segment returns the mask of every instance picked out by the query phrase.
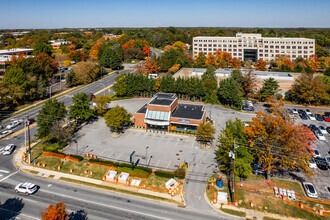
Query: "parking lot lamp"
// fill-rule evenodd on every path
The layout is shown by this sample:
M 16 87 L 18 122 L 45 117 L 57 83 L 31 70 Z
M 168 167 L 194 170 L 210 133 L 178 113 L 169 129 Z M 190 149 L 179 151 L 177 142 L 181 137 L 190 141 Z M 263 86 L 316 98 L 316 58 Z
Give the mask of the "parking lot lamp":
M 146 164 L 148 167 L 148 160 L 147 151 L 149 147 L 148 145 L 146 148 Z

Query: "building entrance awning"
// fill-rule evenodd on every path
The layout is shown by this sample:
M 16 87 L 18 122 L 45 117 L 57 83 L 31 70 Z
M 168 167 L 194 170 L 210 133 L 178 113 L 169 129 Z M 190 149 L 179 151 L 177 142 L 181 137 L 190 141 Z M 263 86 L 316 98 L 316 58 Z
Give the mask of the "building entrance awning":
M 167 126 L 171 123 L 168 121 L 162 121 L 152 120 L 144 119 L 144 122 L 147 124 L 161 126 Z

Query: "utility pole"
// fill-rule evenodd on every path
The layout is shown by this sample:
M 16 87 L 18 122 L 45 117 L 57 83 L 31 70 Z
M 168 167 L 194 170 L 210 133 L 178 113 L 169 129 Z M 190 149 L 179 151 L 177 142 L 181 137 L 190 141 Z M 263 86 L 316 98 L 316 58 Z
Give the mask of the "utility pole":
M 24 122 L 24 126 L 25 140 L 25 155 L 27 152 L 27 133 L 26 129 L 27 121 L 27 116 L 25 116 Z
M 148 167 L 148 160 L 147 151 L 149 147 L 148 145 L 146 148 L 146 164 Z
M 28 125 L 28 154 L 29 152 L 28 157 L 28 164 L 32 163 L 31 162 L 31 154 L 30 149 L 31 151 L 30 140 L 30 129 L 29 124 L 27 121 Z
M 234 186 L 235 182 L 234 170 L 235 166 L 235 147 L 236 147 L 235 143 L 235 139 L 234 138 L 232 149 L 229 153 L 229 157 L 231 158 L 231 166 L 232 164 L 231 168 L 232 172 L 231 173 L 231 188 L 230 195 L 231 193 L 232 202 L 236 201 L 235 200 L 235 188 L 234 190 L 235 184 Z

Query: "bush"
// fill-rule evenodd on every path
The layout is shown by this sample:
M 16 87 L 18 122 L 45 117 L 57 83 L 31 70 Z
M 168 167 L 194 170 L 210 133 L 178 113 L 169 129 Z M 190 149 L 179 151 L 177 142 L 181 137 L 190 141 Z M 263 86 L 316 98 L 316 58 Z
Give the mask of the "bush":
M 72 157 L 76 159 L 78 159 L 78 161 L 82 161 L 83 159 L 83 157 L 79 155 L 69 155 Z
M 69 144 L 66 142 L 62 142 L 58 144 L 58 148 L 61 149 L 67 146 Z
M 137 169 L 143 170 L 149 173 L 150 175 L 152 173 L 152 169 L 147 167 L 139 166 L 134 167 Z
M 96 163 L 101 163 L 110 164 L 114 165 L 114 162 L 105 160 L 97 159 L 89 159 L 89 162 Z
M 154 172 L 155 175 L 161 177 L 170 178 L 174 178 L 175 174 L 174 173 L 165 171 L 158 170 Z
M 174 171 L 175 178 L 176 177 L 180 179 L 184 179 L 186 175 L 186 171 L 182 169 L 178 169 Z
M 118 163 L 118 166 L 116 167 L 126 167 L 131 168 L 132 166 L 132 164 L 124 163 Z

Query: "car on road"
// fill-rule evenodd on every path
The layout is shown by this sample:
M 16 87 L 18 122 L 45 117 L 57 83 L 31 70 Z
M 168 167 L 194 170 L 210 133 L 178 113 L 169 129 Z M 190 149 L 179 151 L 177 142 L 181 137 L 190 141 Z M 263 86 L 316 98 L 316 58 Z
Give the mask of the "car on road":
M 307 114 L 308 118 L 313 121 L 317 120 L 316 119 L 314 115 L 312 114 Z
M 12 133 L 14 132 L 10 130 L 6 130 L 1 132 L 0 133 L 0 139 L 1 139 L 11 134 Z
M 35 121 L 35 119 L 33 118 L 28 118 L 27 123 L 27 125 L 30 125 L 34 123 Z
M 319 126 L 319 130 L 320 130 L 322 134 L 327 134 L 327 132 L 324 126 Z
M 10 144 L 8 145 L 4 148 L 3 155 L 9 155 L 15 150 L 16 146 L 14 144 Z
M 16 120 L 14 121 L 13 121 L 8 125 L 6 127 L 7 131 L 8 130 L 12 129 L 20 125 L 22 123 L 17 120 Z
M 313 184 L 309 182 L 303 182 L 302 184 L 307 196 L 313 198 L 317 198 L 317 193 L 315 188 Z
M 315 160 L 318 168 L 322 170 L 328 170 L 329 167 L 325 159 L 326 158 L 319 158 L 321 157 L 315 159 Z
M 21 183 L 16 186 L 15 188 L 15 192 L 18 193 L 23 193 L 27 195 L 30 195 L 34 193 L 38 190 L 38 186 L 32 183 L 26 182 L 25 183 Z
M 317 168 L 317 165 L 314 158 L 312 156 L 311 159 L 309 162 L 309 167 L 313 169 Z
M 315 116 L 316 120 L 320 121 L 324 121 L 324 120 L 321 114 L 315 114 Z

